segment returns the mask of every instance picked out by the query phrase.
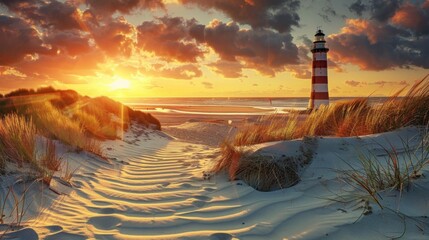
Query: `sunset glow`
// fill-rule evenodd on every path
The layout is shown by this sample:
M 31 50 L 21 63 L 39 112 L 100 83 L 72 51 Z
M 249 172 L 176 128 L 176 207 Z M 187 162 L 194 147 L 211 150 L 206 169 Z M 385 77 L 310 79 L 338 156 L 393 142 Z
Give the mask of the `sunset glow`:
M 33 88 L 49 85 L 61 89 L 73 89 L 90 96 L 98 96 L 109 90 L 115 98 L 120 92 L 133 97 L 308 97 L 311 85 L 311 41 L 316 30 L 320 25 L 326 34 L 327 45 L 330 49 L 329 56 L 329 86 L 330 96 L 386 96 L 423 78 L 428 72 L 428 21 L 429 1 L 354 1 L 288 1 L 212 1 L 208 0 L 100 1 L 87 0 L 83 1 L 59 0 L 41 1 L 15 0 L 0 2 L 0 93 L 4 94 L 23 85 Z
M 411 239 L 428 239 L 429 233 L 429 33 L 429 0 L 0 0 L 0 239 L 226 239 Z
M 114 82 L 110 83 L 109 86 L 111 90 L 128 89 L 129 89 L 131 85 L 129 80 L 124 79 L 119 77 L 116 77 Z

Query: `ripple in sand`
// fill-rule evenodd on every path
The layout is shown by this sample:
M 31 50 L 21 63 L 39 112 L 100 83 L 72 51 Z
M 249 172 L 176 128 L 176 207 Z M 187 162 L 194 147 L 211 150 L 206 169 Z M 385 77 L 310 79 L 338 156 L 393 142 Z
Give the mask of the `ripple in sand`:
M 119 217 L 111 216 L 98 216 L 96 217 L 91 217 L 88 221 L 88 223 L 92 225 L 96 228 L 100 230 L 111 230 L 121 225 L 121 219 L 117 218 Z
M 207 201 L 211 200 L 211 197 L 200 195 L 202 196 L 194 196 L 194 198 L 202 201 Z

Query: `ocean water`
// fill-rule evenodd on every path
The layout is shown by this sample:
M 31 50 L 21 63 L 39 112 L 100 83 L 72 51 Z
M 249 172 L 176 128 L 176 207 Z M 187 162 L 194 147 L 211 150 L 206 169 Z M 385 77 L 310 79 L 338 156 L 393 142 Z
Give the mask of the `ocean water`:
M 238 113 L 246 114 L 246 109 L 251 109 L 266 110 L 267 113 L 276 112 L 286 112 L 291 109 L 302 110 L 307 108 L 309 99 L 304 97 L 302 98 L 127 98 L 121 99 L 122 102 L 137 110 L 143 110 L 147 112 L 175 112 L 195 114 L 209 114 L 209 111 L 204 111 L 204 107 L 215 107 L 221 109 L 227 107 L 243 107 Z M 377 104 L 386 100 L 386 98 L 378 97 L 367 98 L 371 104 Z M 190 111 L 184 111 L 173 109 L 176 107 L 197 107 L 199 108 L 198 112 Z M 332 103 L 338 101 L 349 100 L 354 98 L 339 97 L 329 99 Z

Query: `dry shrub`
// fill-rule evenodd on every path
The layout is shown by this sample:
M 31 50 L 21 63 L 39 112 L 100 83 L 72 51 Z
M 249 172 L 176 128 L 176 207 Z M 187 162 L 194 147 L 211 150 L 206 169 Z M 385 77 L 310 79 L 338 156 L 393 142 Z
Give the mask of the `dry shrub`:
M 279 159 L 277 159 L 272 156 L 263 156 L 246 149 L 245 147 L 239 146 L 235 146 L 228 142 L 224 142 L 221 147 L 221 155 L 214 164 L 211 170 L 212 172 L 217 173 L 225 171 L 228 172 L 230 181 L 240 179 L 257 190 L 262 191 L 270 191 L 272 190 L 286 188 L 296 184 L 300 179 L 298 172 L 300 168 L 310 163 L 313 157 L 313 148 L 316 143 L 314 139 L 308 138 L 304 138 L 304 144 L 299 148 L 300 154 L 296 156 L 284 156 Z
M 243 155 L 247 155 L 247 152 L 242 149 L 243 148 L 233 146 L 232 144 L 227 141 L 225 141 L 221 146 L 221 155 L 217 160 L 212 168 L 212 171 L 216 173 L 223 171 L 228 171 L 230 179 L 234 179 L 237 171 L 240 160 Z
M 246 156 L 240 160 L 235 173 L 236 179 L 240 179 L 244 181 L 249 185 L 260 191 L 267 191 L 286 188 L 295 185 L 300 179 L 298 172 L 299 162 L 297 158 L 290 157 L 279 160 L 269 156 L 250 155 L 252 156 Z
M 31 120 L 27 120 L 23 117 L 16 114 L 9 114 L 4 117 L 0 122 L 0 156 L 2 162 L 9 161 L 17 163 L 21 168 L 24 163 L 35 163 L 35 150 L 36 132 L 36 128 Z

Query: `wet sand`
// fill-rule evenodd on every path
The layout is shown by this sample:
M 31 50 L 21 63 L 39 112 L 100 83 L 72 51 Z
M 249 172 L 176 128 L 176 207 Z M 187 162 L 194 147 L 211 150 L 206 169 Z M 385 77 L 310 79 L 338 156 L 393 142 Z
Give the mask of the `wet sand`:
M 157 109 L 165 110 L 165 112 L 156 111 L 154 106 L 140 107 L 137 109 L 140 109 L 147 112 L 147 110 L 155 117 L 160 120 L 163 127 L 179 125 L 188 122 L 207 122 L 227 124 L 237 127 L 241 126 L 247 123 L 254 123 L 262 116 L 276 112 L 271 109 L 264 109 L 242 106 L 156 106 Z

